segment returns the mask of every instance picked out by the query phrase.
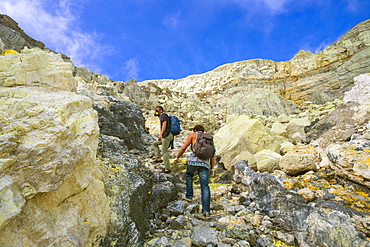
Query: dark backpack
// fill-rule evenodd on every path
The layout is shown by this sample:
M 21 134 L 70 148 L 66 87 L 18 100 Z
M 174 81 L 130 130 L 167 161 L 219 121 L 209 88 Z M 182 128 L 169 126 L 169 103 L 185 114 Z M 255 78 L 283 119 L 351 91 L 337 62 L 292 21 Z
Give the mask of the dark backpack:
M 180 121 L 179 121 L 178 117 L 174 116 L 168 116 L 170 119 L 170 132 L 174 135 L 179 135 L 181 131 Z
M 212 135 L 201 132 L 197 132 L 197 137 L 195 142 L 192 146 L 192 150 L 195 155 L 200 159 L 205 160 L 209 159 L 213 157 L 215 153 L 215 149 Z

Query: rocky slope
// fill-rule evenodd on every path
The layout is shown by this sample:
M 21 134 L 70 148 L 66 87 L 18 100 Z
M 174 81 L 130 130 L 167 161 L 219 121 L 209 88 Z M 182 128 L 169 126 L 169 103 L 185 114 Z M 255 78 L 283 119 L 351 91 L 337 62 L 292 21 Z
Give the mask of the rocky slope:
M 358 75 L 369 71 L 369 64 L 365 61 L 369 61 L 370 51 L 370 20 L 366 20 L 352 29 L 336 42 L 318 53 L 313 53 L 306 51 L 299 51 L 290 61 L 282 62 L 275 62 L 270 60 L 260 59 L 256 59 L 227 64 L 221 66 L 204 74 L 194 75 L 181 79 L 175 80 L 154 80 L 141 82 L 138 84 L 143 86 L 153 84 L 160 86 L 162 88 L 167 88 L 177 92 L 198 93 L 221 90 L 225 90 L 231 87 L 242 86 L 247 93 L 257 88 L 262 88 L 271 90 L 280 94 L 286 98 L 292 100 L 298 105 L 302 105 L 305 101 L 309 101 L 321 104 L 339 97 L 351 87 L 353 78 Z
M 369 20 L 356 26 L 337 42 L 317 54 L 300 51 L 291 61 L 277 63 L 259 59 L 225 65 L 202 75 L 196 75 L 175 81 L 165 80 L 138 83 L 134 80 L 123 83 L 75 66 L 61 54 L 37 48 L 19 50 L 21 54 L 0 56 L 0 246 L 33 246 L 285 246 L 370 246 L 369 129 L 370 79 L 369 72 Z M 162 164 L 153 164 L 151 144 L 158 129 L 158 119 L 151 117 L 156 105 L 163 105 L 169 114 L 176 114 L 182 122 L 183 133 L 175 138 L 175 149 L 170 151 L 173 158 L 189 132 L 187 128 L 199 123 L 215 134 L 217 149 L 217 163 L 216 176 L 212 178 L 212 219 L 206 222 L 200 216 L 199 192 L 192 203 L 178 200 L 184 189 L 184 174 L 186 153 L 181 164 L 174 166 L 171 174 L 161 174 Z M 18 37 L 0 42 L 0 49 L 14 47 Z M 12 28 L 20 38 L 24 35 L 20 29 Z

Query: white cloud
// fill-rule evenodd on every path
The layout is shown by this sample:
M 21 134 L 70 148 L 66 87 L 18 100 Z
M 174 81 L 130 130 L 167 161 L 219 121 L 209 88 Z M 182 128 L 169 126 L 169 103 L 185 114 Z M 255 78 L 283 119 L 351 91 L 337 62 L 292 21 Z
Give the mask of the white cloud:
M 96 58 L 104 54 L 112 52 L 112 48 L 103 45 L 99 43 L 99 34 L 95 33 L 89 33 L 81 31 L 79 27 L 78 11 L 84 1 L 74 0 L 9 0 L 1 0 L 0 5 L 0 12 L 9 16 L 19 23 L 20 28 L 24 30 L 31 37 L 44 43 L 46 47 L 69 56 L 75 65 L 86 67 L 97 73 L 102 73 L 98 64 L 92 62 L 92 58 Z
M 365 4 L 366 5 L 364 1 L 360 2 L 359 0 L 346 0 L 347 4 L 347 8 L 350 12 L 354 13 L 359 12 L 363 10 L 365 9 L 363 8 L 367 9 L 366 8 Z
M 179 24 L 181 15 L 180 12 L 176 12 L 178 13 L 174 13 L 167 16 L 163 19 L 163 24 L 168 28 L 176 28 L 178 25 Z
M 331 40 L 327 39 L 321 42 L 319 45 L 315 46 L 311 45 L 312 37 L 307 36 L 306 39 L 307 41 L 303 44 L 301 46 L 301 50 L 304 50 L 309 51 L 313 53 L 316 53 L 321 52 L 321 51 L 329 46 L 335 42 L 333 41 L 329 41 Z
M 284 9 L 285 5 L 291 0 L 261 0 L 271 11 L 276 12 L 284 11 Z
M 137 58 L 132 58 L 125 62 L 124 69 L 123 68 L 125 75 L 126 73 L 126 80 L 129 80 L 133 78 L 138 78 L 138 74 L 139 70 L 138 68 L 139 62 Z
M 266 15 L 266 11 L 270 14 L 274 15 L 286 11 L 286 6 L 291 0 L 228 0 L 227 3 L 233 3 L 238 5 L 244 9 L 250 14 L 251 13 L 261 13 L 262 10 Z M 226 0 L 221 0 L 224 1 Z

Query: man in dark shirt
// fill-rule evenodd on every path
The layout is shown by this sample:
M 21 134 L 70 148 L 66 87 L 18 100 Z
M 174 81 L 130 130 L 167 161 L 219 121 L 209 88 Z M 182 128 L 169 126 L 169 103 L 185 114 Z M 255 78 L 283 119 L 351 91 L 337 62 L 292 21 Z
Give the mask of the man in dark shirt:
M 158 138 L 158 140 L 153 143 L 152 146 L 153 146 L 156 158 L 155 162 L 159 163 L 160 162 L 164 161 L 165 169 L 162 171 L 166 173 L 171 173 L 170 165 L 168 149 L 171 141 L 173 140 L 173 136 L 169 129 L 170 129 L 170 120 L 167 114 L 164 113 L 164 110 L 162 106 L 158 106 L 155 110 L 155 116 L 158 116 L 160 119 L 160 132 Z M 159 149 L 159 145 L 162 145 L 162 150 Z M 162 159 L 163 156 L 163 161 Z

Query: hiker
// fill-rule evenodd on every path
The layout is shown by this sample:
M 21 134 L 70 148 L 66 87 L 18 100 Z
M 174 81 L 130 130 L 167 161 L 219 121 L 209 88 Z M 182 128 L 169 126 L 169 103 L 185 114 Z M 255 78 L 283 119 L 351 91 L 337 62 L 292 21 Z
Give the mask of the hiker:
M 158 116 L 160 119 L 160 132 L 158 138 L 158 140 L 153 143 L 152 146 L 153 146 L 156 158 L 154 162 L 157 163 L 164 162 L 165 168 L 163 171 L 165 173 L 169 173 L 171 172 L 170 165 L 168 149 L 171 141 L 173 140 L 173 136 L 169 129 L 170 127 L 170 120 L 167 114 L 164 113 L 164 110 L 162 106 L 157 106 L 155 109 L 155 116 Z M 162 147 L 161 150 L 159 149 L 159 145 L 163 146 Z M 163 156 L 163 161 L 162 159 Z
M 203 218 L 208 219 L 210 218 L 210 197 L 209 176 L 211 172 L 212 174 L 215 162 L 213 140 L 212 141 L 212 153 L 210 159 L 201 159 L 196 156 L 193 148 L 199 134 L 197 133 L 204 133 L 205 129 L 202 125 L 196 125 L 193 129 L 193 133 L 190 134 L 185 142 L 179 151 L 174 161 L 176 164 L 181 155 L 185 152 L 189 145 L 191 145 L 193 153 L 190 156 L 187 161 L 186 182 L 186 193 L 183 199 L 187 201 L 192 201 L 193 195 L 193 178 L 196 171 L 198 171 L 199 178 L 201 187 L 201 194 L 202 210 Z

